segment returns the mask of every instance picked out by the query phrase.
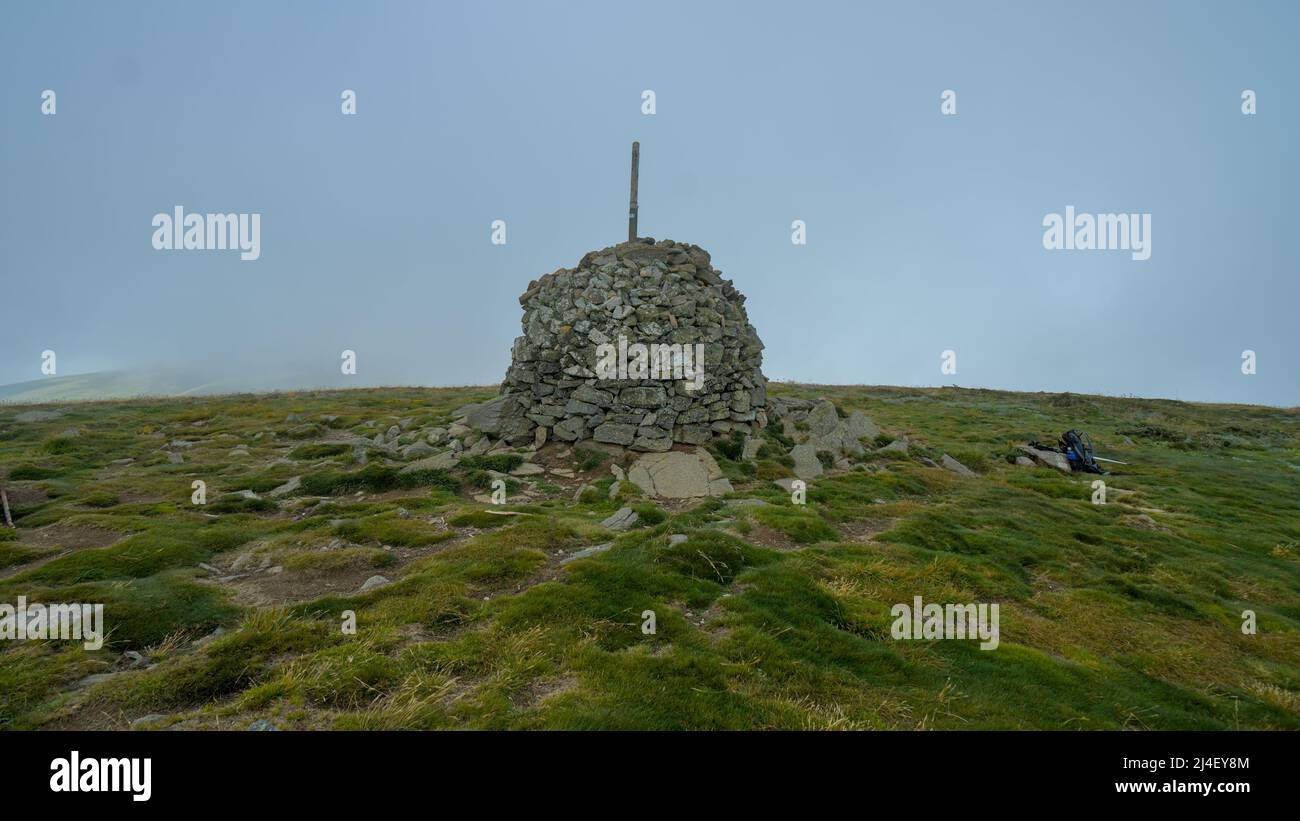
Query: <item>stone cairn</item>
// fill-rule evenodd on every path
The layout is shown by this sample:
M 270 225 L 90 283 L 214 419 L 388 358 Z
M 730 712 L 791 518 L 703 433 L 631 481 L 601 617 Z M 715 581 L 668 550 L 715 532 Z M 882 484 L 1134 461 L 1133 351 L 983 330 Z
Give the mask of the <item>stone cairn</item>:
M 510 446 L 542 445 L 550 438 L 566 442 L 590 440 L 644 452 L 665 452 L 676 443 L 699 445 L 733 433 L 754 434 L 768 423 L 766 385 L 761 369 L 763 345 L 748 320 L 742 295 L 711 266 L 710 254 L 697 246 L 646 237 L 586 254 L 575 268 L 558 270 L 531 282 L 519 301 L 523 307 L 523 335 L 516 339 L 500 396 L 472 410 L 465 423 Z M 609 378 L 597 365 L 602 345 L 619 346 L 621 336 L 626 345 L 703 347 L 702 385 L 690 378 Z

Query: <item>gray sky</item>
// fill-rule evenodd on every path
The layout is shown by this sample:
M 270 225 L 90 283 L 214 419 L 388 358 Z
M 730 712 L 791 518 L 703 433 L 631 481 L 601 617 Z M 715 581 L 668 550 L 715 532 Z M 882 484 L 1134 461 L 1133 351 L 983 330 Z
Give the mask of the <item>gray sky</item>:
M 1299 284 L 1290 205 L 1296 194 L 1300 13 L 1294 3 L 521 3 L 78 3 L 8 0 L 0 35 L 0 383 L 40 378 L 41 351 L 56 351 L 59 375 L 164 364 L 290 387 L 325 383 L 345 348 L 358 352 L 358 383 L 488 384 L 504 375 L 527 282 L 625 235 L 628 151 L 633 138 L 642 141 L 641 233 L 701 244 L 742 292 L 766 349 L 768 377 L 834 383 L 977 386 L 1300 405 Z M 155 251 L 151 218 L 179 204 L 189 211 L 261 214 L 261 258 L 242 262 L 237 251 Z M 1151 214 L 1151 259 L 1135 262 L 1127 251 L 1044 250 L 1044 215 L 1075 210 Z M 340 113 L 342 90 L 357 91 L 357 115 Z M 492 220 L 507 221 L 507 244 L 490 243 Z M 943 90 L 957 92 L 957 115 L 940 114 Z M 807 222 L 807 245 L 791 244 L 792 220 Z M 57 114 L 41 114 L 42 90 L 57 92 Z M 1257 374 L 1241 374 L 1242 350 L 1257 352 Z M 942 351 L 957 352 L 957 374 L 940 373 Z M 1242 90 L 1256 91 L 1258 114 L 1242 114 Z M 644 89 L 656 92 L 656 114 L 641 114 Z

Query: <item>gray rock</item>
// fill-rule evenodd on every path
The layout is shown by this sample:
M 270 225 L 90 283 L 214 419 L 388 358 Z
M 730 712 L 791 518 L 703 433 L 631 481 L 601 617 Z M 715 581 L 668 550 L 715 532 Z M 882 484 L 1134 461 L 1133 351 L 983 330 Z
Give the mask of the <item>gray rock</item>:
M 381 575 L 375 575 L 368 578 L 361 586 L 358 590 L 358 593 L 364 593 L 376 588 L 389 584 L 390 582 L 387 578 Z
M 458 461 L 457 455 L 451 451 L 446 451 L 441 453 L 412 462 L 399 469 L 399 474 L 407 474 L 419 471 L 434 469 L 443 470 L 448 470 L 455 466 Z
M 627 530 L 639 521 L 639 517 L 637 513 L 628 507 L 621 508 L 609 517 L 601 522 L 602 526 L 614 530 Z
M 580 417 L 574 417 L 562 421 L 556 424 L 553 429 L 553 433 L 558 440 L 569 442 L 580 440 L 586 435 L 586 424 L 584 419 Z
M 486 434 L 498 436 L 505 436 L 518 433 L 521 428 L 530 435 L 534 424 L 524 417 L 528 407 L 517 397 L 508 395 L 498 397 L 474 408 L 467 414 L 465 423 L 472 428 Z
M 905 454 L 909 453 L 910 445 L 909 441 L 906 436 L 899 435 L 899 437 L 886 446 L 879 449 L 877 453 L 900 453 Z
M 660 386 L 639 387 L 625 388 L 619 393 L 619 399 L 623 404 L 636 408 L 653 408 L 662 407 L 666 401 L 666 393 L 664 387 Z
M 418 441 L 401 448 L 401 454 L 405 457 L 409 458 L 416 457 L 424 457 L 438 452 L 438 449 L 430 445 L 424 441 Z
M 855 441 L 865 438 L 872 439 L 880 435 L 881 431 L 871 418 L 859 410 L 852 410 L 845 422 L 845 432 Z
M 794 461 L 794 471 L 797 477 L 805 481 L 809 481 L 822 475 L 824 471 L 823 467 L 817 456 L 816 449 L 812 444 L 806 443 L 794 446 L 789 454 Z
M 638 458 L 627 473 L 628 479 L 649 495 L 667 498 L 695 498 L 732 492 L 732 485 L 723 475 L 716 462 L 706 450 L 698 449 L 694 454 L 675 451 L 660 453 L 649 453 Z
M 631 445 L 636 437 L 637 429 L 635 425 L 607 422 L 596 427 L 592 434 L 595 441 L 622 445 Z
M 268 496 L 274 498 L 285 496 L 297 490 L 301 485 L 301 476 L 294 476 L 287 481 L 268 492 Z
M 1049 467 L 1054 468 L 1066 474 L 1073 473 L 1066 455 L 1053 451 L 1040 450 L 1026 445 L 1019 448 L 1037 463 Z
M 607 408 L 614 404 L 614 394 L 608 391 L 598 389 L 590 385 L 584 384 L 577 387 L 572 394 L 572 399 L 589 404 Z
M 607 542 L 582 549 L 577 551 L 561 560 L 560 564 L 565 565 L 577 560 L 591 557 L 609 550 L 613 546 L 613 542 Z
M 808 415 L 807 420 L 810 435 L 815 438 L 827 436 L 835 432 L 840 424 L 839 417 L 834 405 L 828 400 L 820 400 Z
M 429 444 L 437 446 L 446 442 L 449 437 L 449 432 L 447 428 L 441 427 L 432 427 L 426 433 L 426 440 Z
M 941 458 L 940 463 L 943 467 L 959 475 L 967 477 L 974 477 L 978 474 L 947 454 L 943 454 Z

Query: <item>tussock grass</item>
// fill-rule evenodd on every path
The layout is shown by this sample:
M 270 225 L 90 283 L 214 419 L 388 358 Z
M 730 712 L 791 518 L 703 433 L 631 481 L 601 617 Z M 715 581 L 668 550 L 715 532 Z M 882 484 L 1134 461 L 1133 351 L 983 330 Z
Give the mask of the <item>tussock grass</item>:
M 0 583 L 0 600 L 102 601 L 111 636 L 103 651 L 63 642 L 7 642 L 0 650 L 0 728 L 40 727 L 73 714 L 95 726 L 121 726 L 151 711 L 196 726 L 242 726 L 261 716 L 298 726 L 347 728 L 1216 729 L 1300 729 L 1300 417 L 1290 410 L 1057 394 L 774 384 L 773 395 L 833 399 L 843 411 L 862 409 L 883 428 L 877 447 L 906 434 L 914 454 L 867 454 L 860 468 L 811 481 L 803 507 L 769 482 L 790 474 L 789 441 L 769 426 L 756 464 L 737 460 L 739 440 L 716 443 L 717 461 L 742 496 L 767 505 L 736 509 L 717 499 L 661 507 L 628 488 L 610 501 L 606 453 L 576 447 L 573 467 L 593 473 L 594 491 L 575 503 L 569 486 L 498 517 L 472 503 L 473 488 L 519 464 L 518 454 L 465 459 L 454 470 L 407 474 L 383 455 L 357 467 L 347 446 L 318 440 L 330 429 L 370 437 L 403 419 L 445 426 L 458 406 L 492 397 L 492 389 L 395 389 L 85 404 L 51 422 L 0 426 L 0 462 L 7 467 L 18 531 L 0 531 L 0 565 L 18 569 Z M 281 608 L 240 608 L 196 566 L 254 541 L 292 572 L 354 572 L 387 565 L 391 583 L 360 594 L 327 596 Z M 927 602 L 999 602 L 1002 646 L 988 653 L 969 641 L 893 641 L 891 606 L 919 595 Z M 1090 432 L 1100 454 L 1130 462 L 1107 477 L 1108 505 L 1091 504 L 1091 479 L 1013 465 L 1017 444 L 1077 427 Z M 108 668 L 124 648 L 143 651 L 154 665 L 76 692 L 77 680 Z M 257 505 L 225 494 L 244 489 L 262 494 L 302 474 L 298 498 Z M 624 503 L 637 509 L 642 526 L 613 535 L 598 523 Z M 964 480 L 921 462 L 945 452 L 981 475 Z M 79 527 L 123 535 L 107 548 L 78 543 Z M 212 503 L 199 510 L 188 503 L 192 479 L 208 479 Z M 194 443 L 174 465 L 159 448 L 177 439 Z M 574 551 L 613 539 L 610 550 L 562 565 Z M 1241 634 L 1241 613 L 1249 608 L 1258 617 L 1259 635 Z M 394 551 L 439 545 L 393 568 Z M 357 617 L 356 635 L 341 630 L 347 610 Z M 357 546 L 313 549 L 338 536 Z M 779 551 L 755 543 L 781 533 Z

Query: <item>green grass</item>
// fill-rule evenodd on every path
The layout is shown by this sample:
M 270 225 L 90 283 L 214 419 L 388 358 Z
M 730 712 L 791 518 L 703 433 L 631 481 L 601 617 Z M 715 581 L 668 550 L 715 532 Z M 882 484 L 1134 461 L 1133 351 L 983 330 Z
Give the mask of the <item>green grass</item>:
M 594 491 L 574 503 L 572 485 L 510 480 L 511 499 L 529 482 L 540 494 L 495 516 L 472 501 L 494 471 L 507 473 L 521 462 L 518 453 L 467 458 L 451 471 L 400 474 L 401 462 L 372 452 L 369 465 L 354 465 L 348 446 L 319 440 L 327 427 L 369 437 L 408 417 L 416 427 L 448 424 L 455 407 L 494 396 L 495 389 L 389 389 L 75 404 L 62 420 L 17 425 L 0 409 L 0 464 L 7 465 L 17 531 L 0 528 L 0 599 L 103 602 L 110 639 L 99 652 L 68 642 L 5 642 L 0 648 L 0 728 L 121 727 L 149 712 L 200 727 L 242 727 L 258 717 L 300 728 L 669 729 L 1300 729 L 1300 414 L 1293 410 L 1074 395 L 773 384 L 773 395 L 833 399 L 843 413 L 861 408 L 882 427 L 878 447 L 906 434 L 913 454 L 867 454 L 855 470 L 813 480 L 801 507 L 770 482 L 790 475 L 789 442 L 775 425 L 765 431 L 756 464 L 739 459 L 739 438 L 714 443 L 718 463 L 741 496 L 768 502 L 743 508 L 712 499 L 682 506 L 625 494 L 608 500 L 608 454 L 577 446 L 571 466 L 598 474 Z M 986 653 L 967 641 L 893 641 L 890 607 L 919 595 L 929 602 L 999 602 L 1002 646 Z M 1013 465 L 1018 443 L 1053 440 L 1070 427 L 1089 431 L 1100 454 L 1130 463 L 1106 477 L 1108 504 L 1092 505 L 1091 478 Z M 287 606 L 251 606 L 198 567 L 245 553 L 273 556 L 285 575 L 252 575 L 248 583 L 304 587 Z M 109 668 L 127 648 L 145 653 L 153 665 L 80 690 L 78 680 Z M 639 527 L 614 535 L 598 524 L 625 503 L 639 512 Z M 301 474 L 296 498 L 245 500 L 233 491 L 266 492 Z M 980 474 L 966 479 L 923 463 L 945 452 Z M 107 548 L 79 544 L 78 534 L 102 531 L 121 536 Z M 158 447 L 177 438 L 195 443 L 172 465 Z M 188 503 L 194 478 L 209 482 L 209 505 Z M 612 540 L 610 550 L 562 565 L 575 551 Z M 1241 634 L 1241 613 L 1249 608 L 1258 616 L 1259 635 Z M 356 594 L 360 581 L 381 570 L 391 583 Z M 348 612 L 356 616 L 356 634 L 340 629 Z M 228 456 L 241 441 L 250 455 Z
M 419 546 L 433 544 L 450 538 L 454 535 L 452 531 L 436 528 L 419 519 L 404 519 L 393 516 L 374 516 L 343 523 L 336 528 L 337 534 L 354 542 L 377 542 L 382 544 L 408 546 Z

